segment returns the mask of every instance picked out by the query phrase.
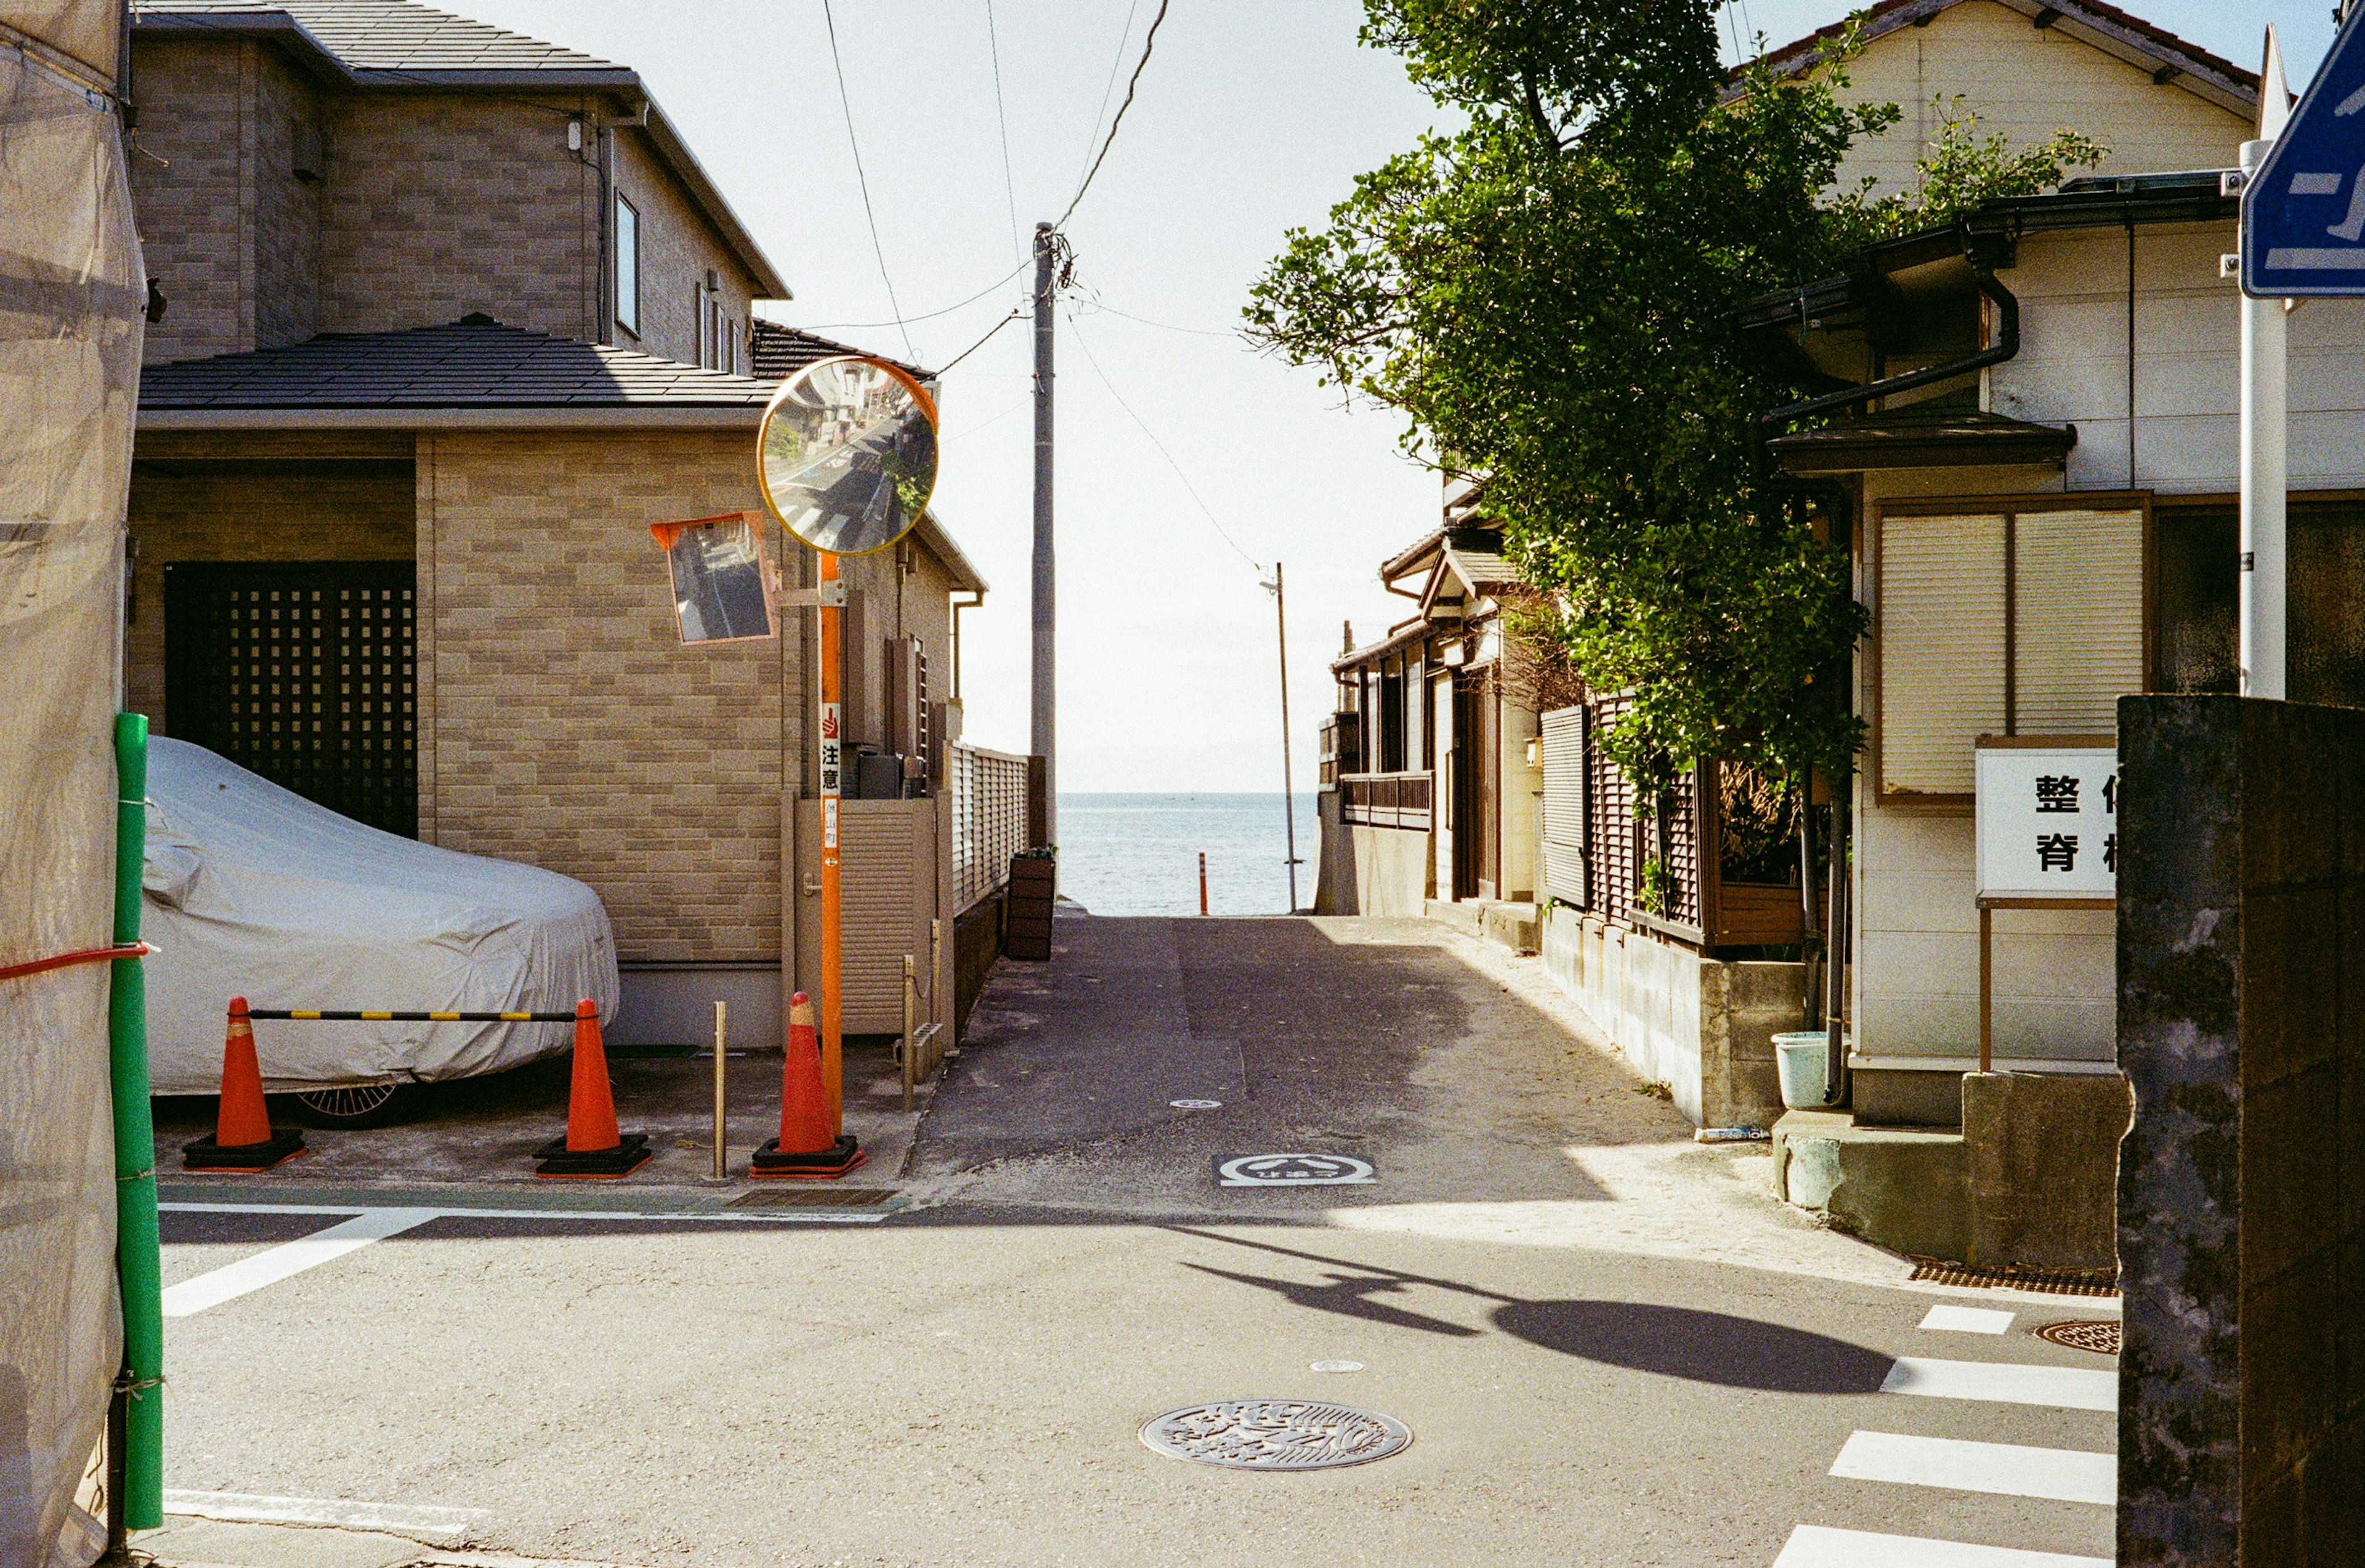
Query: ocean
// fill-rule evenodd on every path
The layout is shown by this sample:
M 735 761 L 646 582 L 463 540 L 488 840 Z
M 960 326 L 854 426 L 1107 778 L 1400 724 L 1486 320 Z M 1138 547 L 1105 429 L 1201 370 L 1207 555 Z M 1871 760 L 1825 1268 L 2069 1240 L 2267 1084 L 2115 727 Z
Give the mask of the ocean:
M 1059 799 L 1059 891 L 1098 915 L 1196 915 L 1199 910 L 1197 856 L 1206 853 L 1210 913 L 1223 916 L 1288 913 L 1290 897 L 1283 796 L 1279 793 L 1135 794 L 1131 793 L 1061 794 Z M 1296 797 L 1297 896 L 1300 907 L 1312 906 L 1319 847 L 1315 793 Z

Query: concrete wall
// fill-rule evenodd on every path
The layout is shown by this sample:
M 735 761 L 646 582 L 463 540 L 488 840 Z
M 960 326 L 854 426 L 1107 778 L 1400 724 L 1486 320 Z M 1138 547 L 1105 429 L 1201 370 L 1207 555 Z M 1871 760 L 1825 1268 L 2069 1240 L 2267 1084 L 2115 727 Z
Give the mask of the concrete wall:
M 1424 916 L 1431 889 L 1430 834 L 1419 831 L 1340 823 L 1337 790 L 1323 790 L 1318 797 L 1320 843 L 1315 913 L 1329 914 L 1411 917 Z
M 2231 166 L 2238 142 L 2249 134 L 2246 121 L 2174 82 L 2156 85 L 2150 74 L 2057 28 L 2036 29 L 2026 13 L 1991 0 L 1973 0 L 1941 10 L 1924 26 L 1897 28 L 1873 41 L 1847 69 L 1852 83 L 1842 95 L 1849 102 L 1895 103 L 1904 117 L 1888 134 L 1854 151 L 1843 163 L 1838 185 L 1848 190 L 1870 175 L 1880 192 L 1918 188 L 1917 161 L 1939 134 L 1955 97 L 1981 117 L 1979 135 L 2002 134 L 2016 147 L 2034 146 L 2063 129 L 2084 132 L 2113 150 L 2101 170 L 2119 174 Z
M 2121 703 L 2123 857 L 2120 884 L 2120 1052 L 2137 1105 L 2120 1159 L 2117 1223 L 2126 1336 L 2120 1379 L 2118 1558 L 2122 1563 L 2267 1563 L 2301 1568 L 2356 1564 L 2365 1496 L 2365 712 L 2218 697 L 2150 697 Z
M 1620 1047 L 1646 1080 L 1667 1083 L 1674 1103 L 1697 1125 L 1770 1126 L 1783 1114 L 1771 1035 L 1799 1027 L 1803 1019 L 1803 969 L 1798 964 L 1718 961 L 1555 903 L 1544 913 L 1542 948 L 1547 969 L 1556 983 Z

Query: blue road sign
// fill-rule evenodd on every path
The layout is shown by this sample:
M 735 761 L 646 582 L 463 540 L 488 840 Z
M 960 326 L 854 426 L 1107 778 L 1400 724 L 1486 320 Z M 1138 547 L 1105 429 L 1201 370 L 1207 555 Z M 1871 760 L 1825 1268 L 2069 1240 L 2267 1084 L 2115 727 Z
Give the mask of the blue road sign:
M 2365 5 L 2352 10 L 2334 44 L 2268 157 L 2242 194 L 2240 250 L 2243 290 L 2253 297 L 2365 296 Z

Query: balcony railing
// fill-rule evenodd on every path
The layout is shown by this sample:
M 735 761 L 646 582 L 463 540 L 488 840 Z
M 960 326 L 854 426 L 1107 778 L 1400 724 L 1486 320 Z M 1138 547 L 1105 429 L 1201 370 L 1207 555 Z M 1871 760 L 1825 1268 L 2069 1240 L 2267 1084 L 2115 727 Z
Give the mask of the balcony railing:
M 1376 774 L 1347 774 L 1338 779 L 1342 823 L 1429 832 L 1433 823 L 1431 774 L 1425 771 Z

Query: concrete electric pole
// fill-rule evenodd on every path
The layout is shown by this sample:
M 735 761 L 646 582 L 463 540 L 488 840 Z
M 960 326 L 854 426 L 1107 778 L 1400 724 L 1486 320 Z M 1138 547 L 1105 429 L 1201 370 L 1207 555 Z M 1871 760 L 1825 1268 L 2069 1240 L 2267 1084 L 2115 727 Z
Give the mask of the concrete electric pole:
M 1277 637 L 1281 682 L 1281 707 L 1287 857 L 1290 900 L 1289 913 L 1298 913 L 1297 868 L 1301 862 L 1295 853 L 1294 803 L 1287 683 L 1285 603 L 1282 564 L 1276 560 L 1272 581 L 1262 585 L 1276 597 Z
M 1037 224 L 1035 238 L 1036 275 L 1033 308 L 1035 355 L 1035 447 L 1032 579 L 1031 751 L 1043 759 L 1045 843 L 1057 845 L 1057 802 L 1055 639 L 1056 633 L 1053 476 L 1053 313 L 1058 235 L 1052 223 Z

